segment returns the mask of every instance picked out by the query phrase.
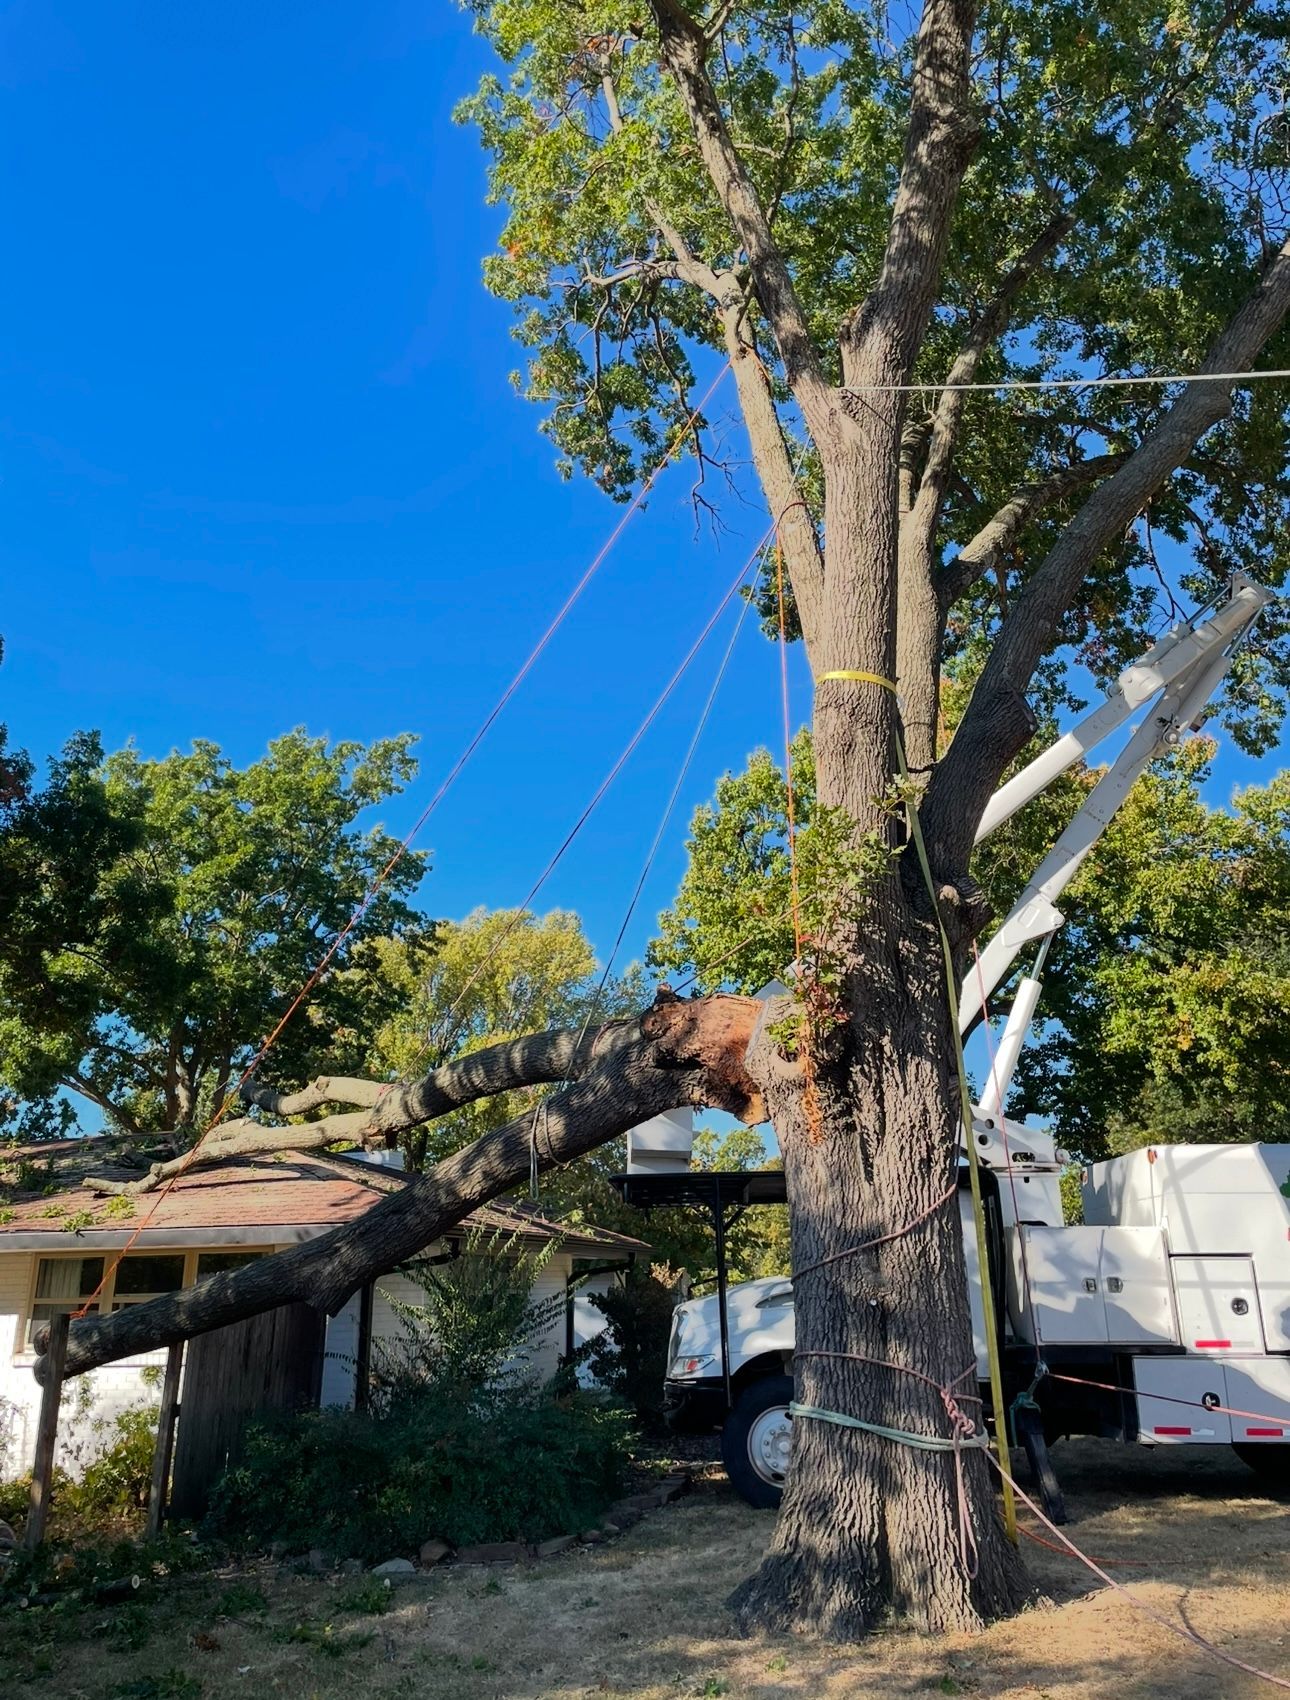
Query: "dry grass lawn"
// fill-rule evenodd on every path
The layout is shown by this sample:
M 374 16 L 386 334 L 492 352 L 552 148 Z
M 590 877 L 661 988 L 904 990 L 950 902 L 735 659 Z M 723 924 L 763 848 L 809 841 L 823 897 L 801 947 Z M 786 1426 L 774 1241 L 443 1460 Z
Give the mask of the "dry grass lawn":
M 280 1577 L 275 1569 L 190 1581 L 125 1608 L 9 1614 L 0 1620 L 0 1693 L 15 1700 L 342 1700 L 412 1696 L 435 1700 L 662 1700 L 723 1695 L 732 1700 L 841 1700 L 944 1694 L 1056 1700 L 1236 1700 L 1276 1691 L 1183 1645 L 1070 1560 L 1027 1542 L 1034 1577 L 1045 1598 L 1036 1609 L 979 1637 L 937 1641 L 893 1631 L 857 1647 L 820 1647 L 796 1641 L 733 1638 L 722 1605 L 729 1588 L 757 1561 L 772 1520 L 745 1507 L 714 1478 L 607 1547 L 570 1553 L 532 1568 L 445 1568 L 391 1593 L 387 1612 L 369 1610 L 377 1591 L 366 1578 Z M 1070 1534 L 1142 1599 L 1230 1653 L 1290 1678 L 1290 1523 L 1285 1510 L 1229 1452 L 1180 1449 L 1161 1454 L 1084 1442 L 1059 1448 L 1056 1457 L 1074 1519 Z

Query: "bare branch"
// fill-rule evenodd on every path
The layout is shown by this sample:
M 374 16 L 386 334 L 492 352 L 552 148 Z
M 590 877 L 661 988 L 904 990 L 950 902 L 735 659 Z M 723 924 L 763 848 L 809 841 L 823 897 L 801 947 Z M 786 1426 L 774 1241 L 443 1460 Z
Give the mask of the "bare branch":
M 675 0 L 649 0 L 659 30 L 661 61 L 678 88 L 708 174 L 746 255 L 760 304 L 778 345 L 786 377 L 813 434 L 820 435 L 835 417 L 833 392 L 818 357 L 787 263 L 773 236 L 763 207 L 729 132 L 706 67 L 708 43 L 703 31 Z
M 1189 384 L 1126 462 L 1086 500 L 1020 595 L 993 648 L 956 736 L 931 781 L 923 817 L 940 867 L 964 867 L 979 817 L 1003 770 L 1029 734 L 1033 722 L 1024 693 L 1064 614 L 1100 552 L 1134 520 L 1158 489 L 1185 462 L 1204 433 L 1231 411 L 1231 385 L 1202 381 Z M 1214 342 L 1200 372 L 1246 371 L 1290 311 L 1290 240 L 1265 271 L 1258 286 Z
M 684 1104 L 717 1106 L 751 1122 L 765 1118 L 765 1101 L 744 1067 L 744 1055 L 762 1007 L 754 998 L 718 997 L 687 1002 L 667 995 L 636 1020 L 610 1023 L 591 1036 L 583 1078 L 503 1127 L 484 1136 L 382 1200 L 357 1220 L 296 1248 L 109 1316 L 91 1316 L 72 1323 L 65 1373 L 75 1375 L 105 1363 L 190 1337 L 298 1300 L 334 1314 L 354 1290 L 416 1256 L 477 1207 L 527 1179 L 534 1154 L 541 1171 L 572 1160 L 654 1115 Z M 35 1366 L 38 1380 L 45 1373 L 43 1356 Z
M 374 1106 L 389 1089 L 386 1085 L 360 1078 L 319 1076 L 305 1087 L 292 1093 L 283 1094 L 270 1087 L 258 1085 L 253 1078 L 245 1083 L 241 1091 L 243 1102 L 278 1116 L 302 1115 L 328 1104 L 343 1103 L 363 1107 Z
M 1128 452 L 1093 457 L 1058 471 L 1019 489 L 936 576 L 943 604 L 948 608 L 983 574 L 990 569 L 1000 554 L 1012 545 L 1027 524 L 1047 506 L 1087 484 L 1093 483 L 1113 472 L 1129 459 Z

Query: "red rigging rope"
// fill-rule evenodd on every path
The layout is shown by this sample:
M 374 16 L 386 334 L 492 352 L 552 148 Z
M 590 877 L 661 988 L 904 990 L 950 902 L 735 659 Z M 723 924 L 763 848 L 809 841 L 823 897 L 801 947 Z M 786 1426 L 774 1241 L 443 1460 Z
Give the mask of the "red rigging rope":
M 1175 1622 L 1142 1600 L 1108 1573 L 1102 1565 L 1087 1555 L 1056 1525 L 1042 1511 L 988 1449 L 985 1456 L 994 1469 L 1007 1481 L 1018 1498 L 1061 1544 L 1067 1555 L 1078 1560 L 1107 1586 L 1124 1597 L 1135 1609 L 1178 1638 L 1194 1646 L 1211 1658 L 1280 1689 L 1290 1690 L 1290 1679 L 1266 1671 L 1221 1650 L 1188 1626 Z
M 143 1233 L 167 1195 L 195 1161 L 203 1144 L 221 1123 L 240 1092 L 305 1001 L 405 855 L 565 621 L 657 481 L 699 421 L 731 365 L 726 360 L 628 504 L 614 528 L 420 814 L 366 890 L 350 916 L 251 1059 L 173 1175 L 159 1188 L 150 1206 L 115 1258 L 107 1258 L 98 1285 L 74 1314 L 76 1320 L 85 1317 L 102 1294 L 109 1279 Z

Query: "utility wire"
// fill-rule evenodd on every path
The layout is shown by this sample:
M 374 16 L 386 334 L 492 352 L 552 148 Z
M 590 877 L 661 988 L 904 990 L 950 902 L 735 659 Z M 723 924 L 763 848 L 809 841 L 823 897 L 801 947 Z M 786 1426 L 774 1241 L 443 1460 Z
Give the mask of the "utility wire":
M 1290 379 L 1290 369 L 1271 369 L 1257 371 L 1214 373 L 1184 373 L 1057 379 L 983 381 L 964 383 L 932 382 L 914 382 L 898 384 L 847 384 L 842 387 L 848 393 L 992 393 L 1002 391 L 1035 391 L 1049 389 L 1083 389 L 1202 383 L 1222 383 L 1244 386 L 1257 381 Z

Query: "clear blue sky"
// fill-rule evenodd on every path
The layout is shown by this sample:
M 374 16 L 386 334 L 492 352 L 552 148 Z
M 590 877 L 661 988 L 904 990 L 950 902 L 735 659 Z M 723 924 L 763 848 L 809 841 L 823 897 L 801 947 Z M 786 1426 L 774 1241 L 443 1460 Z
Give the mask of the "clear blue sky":
M 0 711 L 15 742 L 44 757 L 77 728 L 98 727 L 111 748 L 132 737 L 149 754 L 210 737 L 241 763 L 289 726 L 361 740 L 409 729 L 421 734 L 422 779 L 387 817 L 396 831 L 409 824 L 619 515 L 587 485 L 559 481 L 535 411 L 513 394 L 509 311 L 484 294 L 479 269 L 500 221 L 483 203 L 484 163 L 475 136 L 449 119 L 489 61 L 463 15 L 444 1 L 200 6 L 15 0 L 0 23 L 7 264 L 0 275 L 3 636 Z M 684 469 L 669 474 L 425 834 L 435 862 L 422 901 L 441 916 L 519 901 L 691 641 L 766 523 L 756 507 L 727 503 L 725 536 L 696 535 Z M 540 901 L 578 908 L 602 951 L 609 945 L 717 661 L 714 641 Z M 627 948 L 638 954 L 681 872 L 685 820 L 720 772 L 779 735 L 777 659 L 750 622 Z M 1218 789 L 1258 770 L 1227 758 Z M 796 661 L 797 718 L 809 705 Z

